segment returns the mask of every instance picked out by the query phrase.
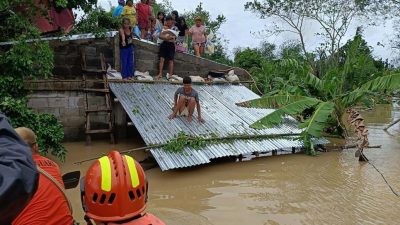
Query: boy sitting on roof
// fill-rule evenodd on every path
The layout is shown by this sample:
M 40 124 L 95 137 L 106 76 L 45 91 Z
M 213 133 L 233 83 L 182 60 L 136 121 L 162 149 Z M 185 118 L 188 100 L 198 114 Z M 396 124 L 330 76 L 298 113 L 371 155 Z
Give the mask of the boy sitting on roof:
M 183 87 L 178 88 L 174 96 L 174 103 L 173 112 L 169 117 L 169 119 L 174 119 L 178 116 L 186 116 L 189 123 L 191 123 L 195 107 L 197 108 L 198 116 L 198 121 L 201 123 L 205 123 L 205 120 L 202 118 L 201 113 L 201 108 L 199 100 L 198 92 L 193 89 L 192 86 L 192 81 L 190 77 L 184 77 L 183 82 Z

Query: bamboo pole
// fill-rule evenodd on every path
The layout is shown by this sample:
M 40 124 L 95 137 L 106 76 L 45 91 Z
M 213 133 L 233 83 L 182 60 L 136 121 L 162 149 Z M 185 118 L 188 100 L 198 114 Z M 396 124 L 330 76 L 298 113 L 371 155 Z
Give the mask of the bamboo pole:
M 384 131 L 386 131 L 396 124 L 400 122 L 400 119 L 398 119 L 396 120 L 389 125 L 385 128 L 384 127 Z
M 349 145 L 342 147 L 345 149 L 357 148 L 359 146 L 355 144 L 353 145 Z M 376 146 L 366 146 L 363 148 L 374 149 L 380 148 L 383 146 L 379 145 L 374 145 Z

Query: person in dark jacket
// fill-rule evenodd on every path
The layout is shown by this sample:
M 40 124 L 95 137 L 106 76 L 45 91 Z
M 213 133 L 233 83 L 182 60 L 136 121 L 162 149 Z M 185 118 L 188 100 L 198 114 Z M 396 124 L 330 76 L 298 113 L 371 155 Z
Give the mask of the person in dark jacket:
M 39 175 L 37 171 L 36 166 L 33 160 L 31 151 L 27 144 L 19 137 L 11 126 L 5 115 L 0 112 L 0 225 L 10 224 L 29 202 L 32 197 L 35 193 L 37 189 Z

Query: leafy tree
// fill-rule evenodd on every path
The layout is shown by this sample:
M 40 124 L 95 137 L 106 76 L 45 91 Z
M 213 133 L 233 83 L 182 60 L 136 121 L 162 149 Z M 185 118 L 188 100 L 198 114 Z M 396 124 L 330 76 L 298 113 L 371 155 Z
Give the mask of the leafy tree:
M 76 25 L 74 29 L 70 34 L 93 33 L 97 37 L 105 37 L 106 32 L 116 30 L 120 27 L 122 22 L 121 18 L 112 16 L 112 11 L 107 12 L 102 7 L 96 7 L 84 15 L 81 19 Z
M 63 128 L 59 121 L 53 115 L 36 113 L 27 107 L 26 91 L 23 88 L 23 81 L 27 79 L 46 78 L 51 76 L 53 68 L 53 54 L 49 46 L 48 42 L 40 40 L 40 32 L 32 23 L 34 17 L 45 12 L 34 5 L 32 0 L 4 0 L 0 2 L 0 41 L 13 41 L 12 45 L 3 47 L 2 51 L 0 51 L 0 85 L 0 111 L 4 112 L 10 119 L 14 127 L 23 126 L 28 127 L 34 130 L 38 137 L 39 148 L 40 153 L 45 154 L 50 153 L 65 161 L 66 151 L 62 144 L 64 133 Z M 79 8 L 86 10 L 97 2 L 93 0 L 86 1 L 82 0 L 67 1 L 60 0 L 55 0 L 56 7 L 62 7 Z
M 273 60 L 275 57 L 274 51 L 275 51 L 277 46 L 274 44 L 267 42 L 266 43 L 265 41 L 261 43 L 259 49 L 260 52 L 263 57 L 270 60 Z
M 164 0 L 160 3 L 155 2 L 153 5 L 153 10 L 156 16 L 158 13 L 159 12 L 163 12 L 167 15 L 171 13 L 173 10 L 172 4 L 170 0 Z
M 284 62 L 297 70 L 297 83 L 305 83 L 313 93 L 294 94 L 282 92 L 272 95 L 266 95 L 262 98 L 242 103 L 239 105 L 247 107 L 274 108 L 280 108 L 255 123 L 251 127 L 258 129 L 275 126 L 283 122 L 285 115 L 299 116 L 301 122 L 299 127 L 303 129 L 301 137 L 306 147 L 307 153 L 314 155 L 315 153 L 311 137 L 320 137 L 325 129 L 329 127 L 339 134 L 346 135 L 345 128 L 343 124 L 342 117 L 346 109 L 360 103 L 368 103 L 373 102 L 374 93 L 390 90 L 398 90 L 400 87 L 400 73 L 391 73 L 371 80 L 349 90 L 346 86 L 350 72 L 363 66 L 363 61 L 353 59 L 357 56 L 358 47 L 360 46 L 360 41 L 356 39 L 350 46 L 344 64 L 343 69 L 332 71 L 323 75 L 321 79 L 314 75 L 309 68 L 302 66 L 293 60 L 282 60 Z
M 243 50 L 239 50 L 235 55 L 234 61 L 236 66 L 245 69 L 249 71 L 253 69 L 254 68 L 260 68 L 264 58 L 259 50 L 255 49 L 247 48 Z
M 254 0 L 245 4 L 246 9 L 258 14 L 262 18 L 276 18 L 287 25 L 287 28 L 283 28 L 275 23 L 267 32 L 267 34 L 272 35 L 280 34 L 285 32 L 289 32 L 298 35 L 303 52 L 311 66 L 314 66 L 312 58 L 307 50 L 304 35 L 304 22 L 309 21 L 319 24 L 321 31 L 315 34 L 322 37 L 325 41 L 322 46 L 322 50 L 327 51 L 328 55 L 335 57 L 335 53 L 341 48 L 342 40 L 346 34 L 355 17 L 361 13 L 362 9 L 360 6 L 359 1 L 337 0 L 291 0 L 287 1 L 279 0 L 266 0 L 262 1 Z
M 187 23 L 189 27 L 193 26 L 195 23 L 195 19 L 197 16 L 201 17 L 203 22 L 207 29 L 207 34 L 214 33 L 214 39 L 213 41 L 215 46 L 215 50 L 214 54 L 209 55 L 205 55 L 204 57 L 217 62 L 230 65 L 232 62 L 228 57 L 226 53 L 225 43 L 227 43 L 227 40 L 223 39 L 219 32 L 220 26 L 226 22 L 226 18 L 223 14 L 217 15 L 216 19 L 212 19 L 209 11 L 205 10 L 202 3 L 200 2 L 195 9 L 190 11 L 184 12 L 181 16 L 185 17 Z
M 263 43 L 257 48 L 253 49 L 249 48 L 241 49 L 240 48 L 235 50 L 235 65 L 249 71 L 256 82 L 257 87 L 252 87 L 254 91 L 261 92 L 258 94 L 265 94 L 272 95 L 280 92 L 297 93 L 304 93 L 307 89 L 302 83 L 297 81 L 297 74 L 302 74 L 304 69 L 310 69 L 307 65 L 306 60 L 302 53 L 301 49 L 298 44 L 291 42 L 287 42 L 279 46 L 279 51 L 274 52 L 277 46 L 267 43 Z

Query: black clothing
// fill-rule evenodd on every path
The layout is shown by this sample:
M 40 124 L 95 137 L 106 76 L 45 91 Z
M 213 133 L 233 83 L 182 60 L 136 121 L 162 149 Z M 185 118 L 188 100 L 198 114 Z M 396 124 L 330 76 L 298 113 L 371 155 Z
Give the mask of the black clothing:
M 126 34 L 125 32 L 125 38 L 126 46 L 124 46 L 126 47 L 122 46 L 122 37 L 120 34 L 120 48 L 127 48 L 131 47 L 133 44 L 133 40 L 132 42 L 133 36 L 133 32 L 129 33 L 131 34 Z
M 164 59 L 169 61 L 170 60 L 174 60 L 175 54 L 175 43 L 171 42 L 163 41 L 160 46 L 159 53 L 159 57 L 164 58 Z
M 185 36 L 185 31 L 189 29 L 187 25 L 186 24 L 182 26 L 181 26 L 180 22 L 178 25 L 177 23 L 177 27 L 179 30 L 179 36 Z
M 39 175 L 32 157 L 31 149 L 27 145 L 17 134 L 11 126 L 5 115 L 0 112 L 0 225 L 9 224 L 13 221 L 29 202 L 37 189 Z

